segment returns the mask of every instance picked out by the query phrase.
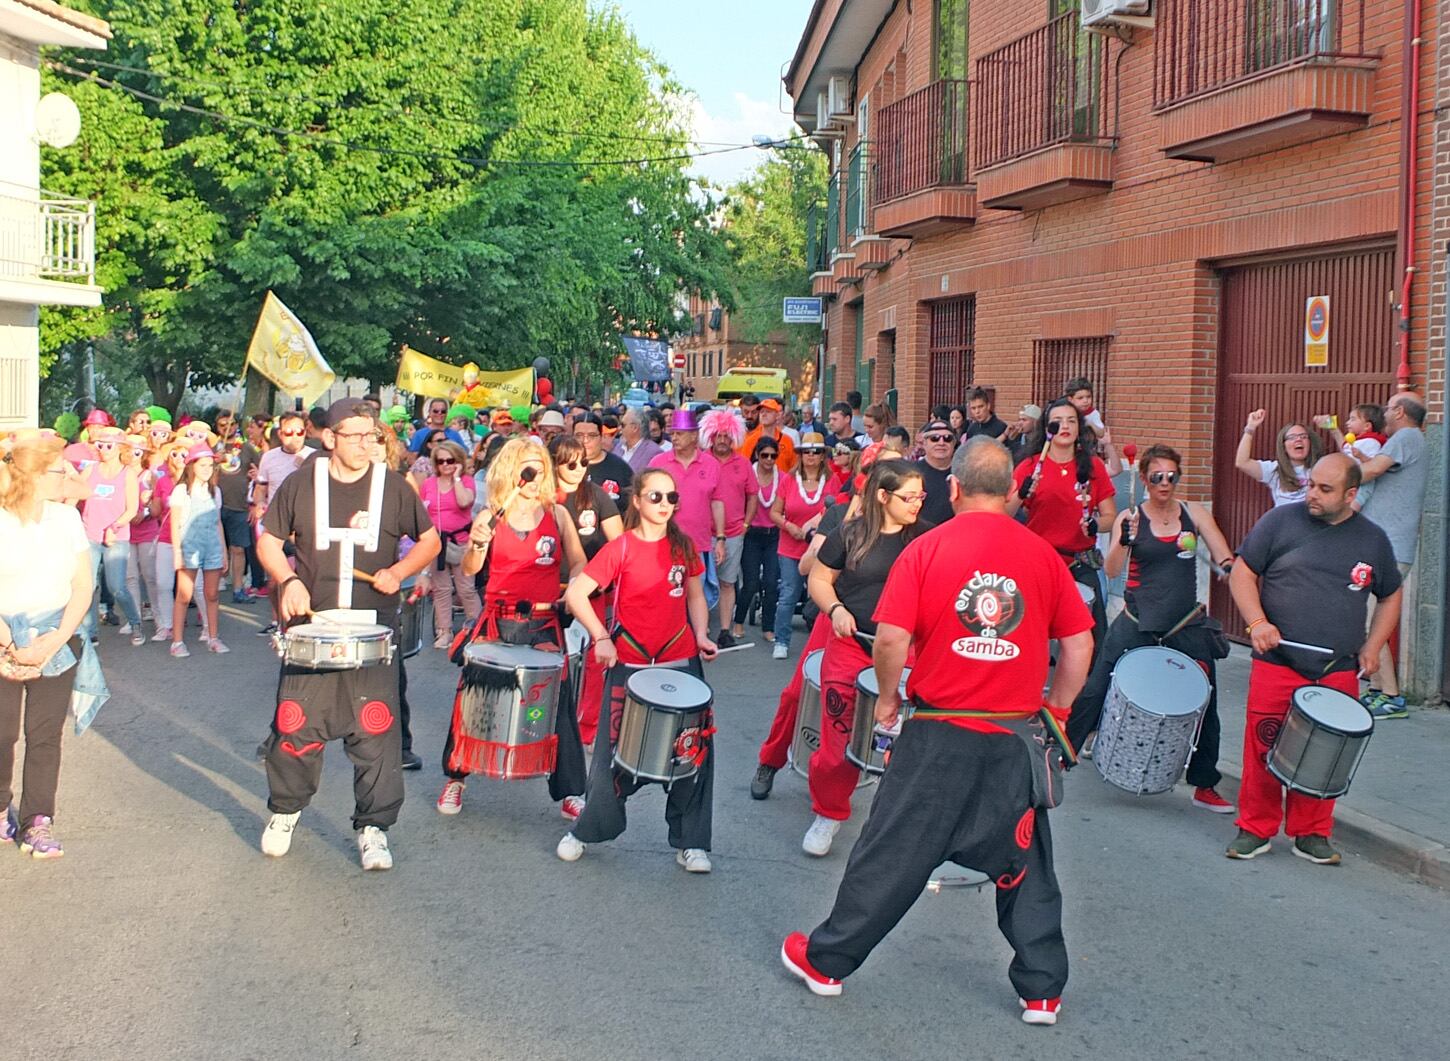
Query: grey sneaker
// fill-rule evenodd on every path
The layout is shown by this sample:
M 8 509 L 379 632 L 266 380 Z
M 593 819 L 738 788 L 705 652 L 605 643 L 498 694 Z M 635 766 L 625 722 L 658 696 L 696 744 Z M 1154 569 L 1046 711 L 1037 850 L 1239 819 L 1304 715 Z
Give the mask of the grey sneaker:
M 1295 838 L 1293 846 L 1293 855 L 1320 865 L 1339 865 L 1341 861 L 1341 854 L 1329 844 L 1327 837 L 1316 835 L 1308 835 Z
M 763 800 L 769 796 L 773 786 L 773 778 L 777 772 L 776 768 L 761 763 L 758 767 L 750 786 L 751 797 L 756 800 Z
M 1366 706 L 1375 720 L 1400 719 L 1406 719 L 1409 715 L 1405 699 L 1403 695 L 1392 696 L 1380 691 Z
M 1230 844 L 1225 853 L 1227 858 L 1239 860 L 1249 860 L 1261 854 L 1268 853 L 1271 849 L 1270 840 L 1259 837 L 1245 830 L 1240 829 L 1238 835 Z

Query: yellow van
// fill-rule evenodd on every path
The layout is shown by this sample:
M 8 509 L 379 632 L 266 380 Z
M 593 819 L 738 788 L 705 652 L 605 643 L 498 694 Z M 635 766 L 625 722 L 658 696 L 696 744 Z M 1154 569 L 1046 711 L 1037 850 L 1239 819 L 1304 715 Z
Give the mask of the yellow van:
M 788 371 L 780 368 L 734 368 L 719 378 L 716 390 L 716 400 L 721 401 L 736 399 L 746 394 L 775 397 L 783 401 L 790 387 Z

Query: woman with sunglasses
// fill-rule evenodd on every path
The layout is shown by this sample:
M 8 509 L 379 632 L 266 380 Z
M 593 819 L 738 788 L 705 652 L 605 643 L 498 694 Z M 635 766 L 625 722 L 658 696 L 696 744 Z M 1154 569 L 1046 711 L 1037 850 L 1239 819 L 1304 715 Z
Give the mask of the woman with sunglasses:
M 1230 814 L 1235 808 L 1217 793 L 1220 723 L 1217 708 L 1215 658 L 1222 658 L 1216 647 L 1222 637 L 1218 624 L 1207 617 L 1198 600 L 1196 559 L 1200 538 L 1222 573 L 1233 565 L 1233 552 L 1206 506 L 1177 499 L 1176 490 L 1181 477 L 1181 456 L 1165 445 L 1153 445 L 1140 454 L 1137 471 L 1144 485 L 1144 500 L 1138 508 L 1125 510 L 1115 521 L 1105 568 L 1111 579 L 1127 568 L 1124 608 L 1109 629 L 1086 684 L 1073 705 L 1067 732 L 1074 746 L 1082 748 L 1098 726 L 1113 670 L 1122 654 L 1132 649 L 1159 644 L 1184 653 L 1198 662 L 1210 681 L 1211 693 L 1187 773 L 1195 805 L 1215 813 Z
M 194 442 L 185 454 L 185 468 L 169 499 L 169 517 L 176 582 L 172 621 L 173 638 L 169 653 L 174 659 L 189 657 L 184 634 L 187 608 L 193 597 L 199 575 L 203 584 L 205 615 L 201 642 L 211 653 L 224 654 L 230 651 L 218 638 L 218 596 L 220 579 L 227 569 L 227 559 L 221 520 L 221 496 L 217 482 L 215 454 L 205 442 Z
M 825 497 L 828 485 L 824 436 L 813 432 L 804 435 L 798 448 L 799 464 L 794 474 L 785 479 L 770 510 L 772 521 L 780 531 L 778 549 L 780 569 L 779 593 L 773 629 L 775 634 L 772 659 L 781 660 L 789 658 L 794 611 L 803 594 L 804 580 L 799 570 L 799 563 L 808 548 L 812 529 L 818 524 L 825 509 Z
M 742 587 L 735 606 L 733 638 L 744 637 L 744 624 L 756 595 L 760 595 L 760 623 L 764 640 L 772 642 L 779 581 L 779 530 L 772 521 L 771 511 L 780 490 L 781 475 L 777 466 L 779 447 L 773 438 L 763 437 L 756 443 L 753 453 L 753 467 L 759 492 L 757 506 L 746 530 L 742 551 Z
M 461 572 L 470 578 L 488 564 L 482 612 L 463 641 L 488 640 L 563 653 L 565 646 L 559 607 L 560 586 L 583 569 L 585 556 L 567 508 L 557 502 L 557 483 L 552 461 L 542 444 L 524 435 L 505 442 L 487 471 L 487 506 L 473 521 Z M 506 748 L 481 740 L 463 730 L 460 680 L 442 760 L 446 781 L 436 805 L 440 814 L 453 815 L 460 813 L 466 778 L 508 752 Z M 549 791 L 566 819 L 575 820 L 583 804 L 585 770 L 576 712 L 561 707 L 573 703 L 566 674 L 556 714 L 555 770 L 549 775 Z M 451 654 L 454 663 L 463 663 L 461 641 Z
M 822 714 L 819 745 L 810 758 L 808 780 L 815 817 L 801 844 L 806 853 L 820 858 L 829 853 L 835 833 L 851 813 L 851 798 L 861 771 L 844 757 L 853 724 L 856 676 L 873 665 L 870 642 L 857 635 L 875 636 L 874 612 L 891 569 L 908 543 L 932 526 L 919 519 L 926 493 L 919 467 L 897 459 L 876 461 L 856 499 L 860 511 L 827 536 L 809 573 L 810 595 L 832 626 L 824 648 L 821 673 Z
M 415 490 L 420 488 L 423 481 L 435 473 L 433 462 L 434 452 L 439 445 L 448 440 L 447 432 L 441 428 L 425 428 L 419 432 L 421 439 L 413 449 L 419 454 L 406 473 L 406 477 Z
M 170 496 L 185 470 L 188 445 L 180 440 L 166 444 L 159 450 L 149 471 L 150 484 L 148 510 L 158 526 L 154 564 L 157 631 L 152 638 L 153 643 L 170 643 L 173 635 L 171 624 L 173 619 L 176 573 L 169 507 Z M 205 615 L 202 611 L 203 636 L 206 636 Z
M 1309 479 L 1309 471 L 1323 454 L 1319 438 L 1304 423 L 1292 422 L 1283 426 L 1278 433 L 1274 460 L 1252 458 L 1255 434 L 1266 420 L 1266 410 L 1258 409 L 1249 414 L 1235 454 L 1235 467 L 1241 472 L 1269 489 L 1273 507 L 1304 501 Z
M 130 525 L 139 508 L 138 470 L 121 460 L 123 447 L 129 456 L 129 446 L 122 431 L 113 427 L 91 428 L 91 442 L 99 457 L 98 462 L 86 470 L 85 477 L 91 493 L 82 510 L 82 518 L 96 563 L 104 568 L 106 582 L 115 602 L 125 614 L 126 623 L 120 632 L 129 635 L 133 646 L 143 645 L 145 640 L 139 608 L 127 588 L 127 572 L 130 556 Z M 90 636 L 96 629 L 94 613 L 86 619 L 85 632 Z
M 834 497 L 843 494 L 849 493 L 850 486 L 854 481 L 859 470 L 860 448 L 854 439 L 841 439 L 836 442 L 832 448 L 829 466 L 829 483 L 827 489 L 828 495 Z
M 128 435 L 130 465 L 135 470 L 138 484 L 138 511 L 131 523 L 131 553 L 127 571 L 127 588 L 133 599 L 138 602 L 143 622 L 150 618 L 158 631 L 169 621 L 170 595 L 162 596 L 156 576 L 156 543 L 160 533 L 160 520 L 151 513 L 151 502 L 156 480 L 151 468 L 153 455 L 146 435 Z M 167 612 L 166 618 L 160 617 L 163 611 Z
M 679 495 L 674 478 L 661 468 L 648 468 L 635 478 L 622 536 L 607 544 L 569 586 L 564 601 L 589 634 L 600 662 L 607 668 L 600 718 L 607 709 L 609 724 L 599 726 L 591 765 L 587 803 L 574 826 L 561 840 L 555 853 L 564 861 L 574 861 L 583 855 L 586 844 L 612 840 L 626 830 L 625 801 L 647 783 L 616 767 L 613 760 L 623 711 L 626 684 L 632 669 L 674 665 L 703 678 L 701 659 L 713 659 L 717 648 L 708 636 L 710 618 L 702 581 L 704 566 L 692 540 L 674 522 Z M 712 821 L 713 739 L 705 731 L 700 734 L 702 759 L 697 774 L 668 786 L 665 811 L 669 845 L 676 850 L 676 862 L 691 873 L 709 873 Z M 589 599 L 601 586 L 614 589 L 615 608 L 610 625 L 600 621 Z
M 447 649 L 452 639 L 453 600 L 455 591 L 470 627 L 475 623 L 481 610 L 481 603 L 472 576 L 463 574 L 462 562 L 472 520 L 472 512 L 475 499 L 474 480 L 465 471 L 467 456 L 462 446 L 444 438 L 435 444 L 430 443 L 432 472 L 418 486 L 419 496 L 444 542 L 444 548 L 438 556 L 432 578 L 432 598 L 434 610 L 435 649 Z
M 564 504 L 575 524 L 587 563 L 593 559 L 607 543 L 623 534 L 623 521 L 616 504 L 602 488 L 587 478 L 588 458 L 583 442 L 562 433 L 552 438 L 548 445 Z M 577 705 L 581 740 L 584 747 L 591 746 L 595 737 L 603 686 L 604 669 L 591 645 L 585 653 Z M 592 595 L 591 600 L 597 619 L 605 623 L 612 605 L 612 593 L 607 588 Z

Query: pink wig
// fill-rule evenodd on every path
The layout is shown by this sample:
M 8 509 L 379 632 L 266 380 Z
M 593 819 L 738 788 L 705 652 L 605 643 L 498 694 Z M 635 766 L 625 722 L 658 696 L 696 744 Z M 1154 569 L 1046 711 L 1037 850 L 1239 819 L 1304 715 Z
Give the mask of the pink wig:
M 705 449 L 710 448 L 715 437 L 721 434 L 728 435 L 734 448 L 738 449 L 744 443 L 745 431 L 743 423 L 733 414 L 724 410 L 713 410 L 703 415 L 699 434 L 700 446 Z

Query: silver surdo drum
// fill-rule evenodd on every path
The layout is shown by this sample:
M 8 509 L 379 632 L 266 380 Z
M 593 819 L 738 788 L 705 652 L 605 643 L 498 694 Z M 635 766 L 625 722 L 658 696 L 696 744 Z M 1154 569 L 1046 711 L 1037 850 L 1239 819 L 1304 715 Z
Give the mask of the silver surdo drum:
M 393 631 L 387 626 L 372 624 L 305 623 L 293 626 L 275 636 L 274 644 L 285 664 L 305 669 L 323 671 L 350 670 L 391 663 L 394 654 Z
M 663 782 L 667 785 L 695 775 L 703 763 L 711 724 L 712 691 L 704 681 L 685 671 L 667 667 L 648 667 L 636 671 L 628 677 L 619 735 L 613 759 L 614 764 L 638 780 Z
M 821 741 L 822 708 L 821 677 L 824 649 L 819 649 L 807 654 L 803 664 L 803 679 L 798 705 L 794 737 L 789 752 L 789 759 L 793 770 L 802 777 L 807 777 L 809 772 L 809 760 Z
M 399 648 L 404 659 L 410 659 L 422 650 L 425 634 L 425 618 L 432 614 L 432 597 L 424 597 L 414 600 L 409 594 L 400 606 L 400 629 Z
M 565 663 L 562 654 L 528 647 L 479 640 L 466 646 L 460 697 L 461 727 L 466 734 L 488 745 L 488 753 L 479 773 L 504 780 L 546 776 L 555 770 L 558 743 L 554 734 L 560 689 Z
M 1093 761 L 1103 778 L 1118 787 L 1136 794 L 1155 794 L 1169 791 L 1180 777 L 1195 746 L 1203 712 L 1212 693 L 1207 677 L 1197 662 L 1183 653 L 1159 645 L 1129 650 L 1116 662 L 1093 749 Z
M 905 701 L 907 681 L 912 668 L 904 668 L 898 688 L 903 701 L 897 724 L 889 729 L 877 724 L 874 717 L 879 694 L 879 684 L 874 668 L 867 667 L 856 678 L 856 698 L 852 730 L 845 754 L 848 761 L 870 774 L 877 775 L 883 774 L 889 761 L 891 747 L 910 708 Z
M 1338 691 L 1320 686 L 1306 686 L 1294 691 L 1289 711 L 1267 757 L 1267 769 L 1288 788 L 1318 798 L 1338 798 L 1347 792 L 1373 731 L 1373 717 L 1357 699 Z

